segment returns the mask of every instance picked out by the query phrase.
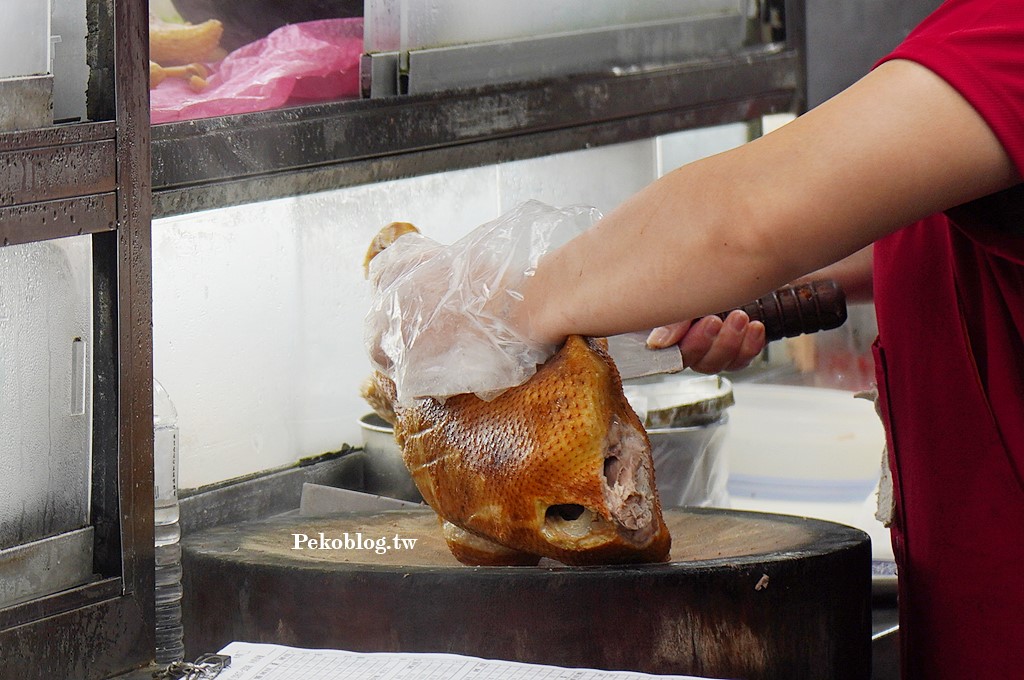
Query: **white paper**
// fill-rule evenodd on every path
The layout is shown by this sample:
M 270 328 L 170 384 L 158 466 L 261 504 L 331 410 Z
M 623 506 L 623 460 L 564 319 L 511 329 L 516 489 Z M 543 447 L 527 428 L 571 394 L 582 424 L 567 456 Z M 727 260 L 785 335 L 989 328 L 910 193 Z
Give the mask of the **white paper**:
M 460 655 L 427 653 L 362 653 L 337 650 L 303 649 L 263 643 L 232 642 L 219 652 L 231 656 L 230 666 L 217 676 L 217 680 L 651 680 L 705 680 L 683 675 L 653 675 L 637 672 L 576 669 L 484 659 Z

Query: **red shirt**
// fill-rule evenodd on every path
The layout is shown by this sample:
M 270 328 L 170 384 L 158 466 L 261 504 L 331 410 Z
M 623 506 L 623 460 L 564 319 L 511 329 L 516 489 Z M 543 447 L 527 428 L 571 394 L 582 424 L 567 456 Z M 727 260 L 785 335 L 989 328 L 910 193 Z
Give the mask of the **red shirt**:
M 876 369 L 889 442 L 897 502 L 892 541 L 900 570 L 901 640 L 905 679 L 1024 678 L 1024 184 L 1008 190 L 923 220 L 879 241 L 875 247 L 875 290 L 879 337 L 876 347 Z M 1024 2 L 1007 0 L 949 0 L 927 19 L 887 59 L 908 59 L 924 65 L 952 85 L 982 115 L 1024 177 Z

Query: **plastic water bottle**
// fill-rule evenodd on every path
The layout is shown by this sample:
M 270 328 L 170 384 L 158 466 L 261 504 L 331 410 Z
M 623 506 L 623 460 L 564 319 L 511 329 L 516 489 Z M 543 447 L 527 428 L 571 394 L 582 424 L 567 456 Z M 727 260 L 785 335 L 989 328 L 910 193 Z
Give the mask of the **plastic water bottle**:
M 178 430 L 176 409 L 161 384 L 154 379 L 154 484 L 155 560 L 155 662 L 165 665 L 184 659 L 182 616 L 182 575 L 177 478 L 178 456 Z

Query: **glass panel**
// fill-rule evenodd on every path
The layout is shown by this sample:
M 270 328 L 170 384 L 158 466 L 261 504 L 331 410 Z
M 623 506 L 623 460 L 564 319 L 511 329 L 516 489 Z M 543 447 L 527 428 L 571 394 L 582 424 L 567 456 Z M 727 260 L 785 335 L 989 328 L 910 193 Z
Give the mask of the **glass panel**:
M 52 120 L 50 109 L 52 98 L 52 77 L 50 73 L 50 21 L 49 2 L 19 2 L 15 0 L 1 0 L 0 5 L 3 9 L 4 22 L 0 22 L 0 131 L 23 130 L 49 125 Z
M 318 0 L 296 3 L 275 1 L 225 0 L 150 0 L 151 93 L 152 122 L 158 123 L 267 110 L 288 106 L 359 97 L 359 61 L 363 48 L 362 2 L 350 0 Z
M 88 526 L 89 522 L 91 471 L 92 302 L 91 237 L 84 236 L 0 248 L 0 550 Z
M 53 119 L 56 123 L 88 120 L 86 94 L 88 89 L 89 73 L 86 38 L 88 31 L 85 0 L 53 0 L 50 37 L 54 95 L 53 108 Z
M 745 12 L 748 0 L 647 0 L 643 2 L 623 2 L 619 0 L 566 0 L 555 3 L 545 0 L 524 0 L 514 3 L 491 0 L 367 0 L 366 50 L 370 53 L 408 50 L 538 36 L 578 30 L 627 25 L 659 20 L 727 13 Z
M 585 73 L 600 73 L 677 64 L 712 55 L 730 54 L 742 49 L 751 37 L 757 10 L 748 0 L 655 0 L 641 3 L 625 3 L 614 0 L 573 0 L 557 3 L 529 0 L 512 5 L 492 0 L 369 0 L 366 19 L 366 54 L 362 64 L 363 92 L 373 99 L 401 94 L 421 94 Z
M 106 80 L 112 71 L 112 23 L 107 2 L 89 3 L 88 18 L 86 0 L 0 0 L 0 63 L 0 131 L 26 130 L 48 126 L 52 124 L 109 118 L 113 100 L 111 88 L 105 88 Z M 88 96 L 96 100 L 89 112 Z M 91 74 L 97 77 L 90 83 Z
M 1 5 L 4 9 L 5 21 L 0 24 L 0 77 L 4 78 L 46 74 L 50 72 L 49 53 L 50 46 L 49 37 L 49 2 L 19 2 L 12 0 L 5 0 Z

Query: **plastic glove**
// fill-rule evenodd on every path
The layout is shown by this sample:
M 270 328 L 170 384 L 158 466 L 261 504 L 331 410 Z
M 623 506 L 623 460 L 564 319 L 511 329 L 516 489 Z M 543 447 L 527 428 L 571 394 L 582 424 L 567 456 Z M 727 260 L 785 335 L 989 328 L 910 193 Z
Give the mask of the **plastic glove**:
M 371 306 L 365 322 L 364 339 L 374 367 L 395 381 L 398 405 L 409 405 L 418 397 L 442 398 L 469 392 L 488 400 L 530 378 L 558 347 L 531 340 L 516 312 L 522 301 L 522 285 L 535 271 L 540 258 L 586 230 L 601 217 L 597 209 L 583 206 L 556 208 L 531 200 L 492 222 L 486 223 L 452 245 L 443 246 L 419 234 L 406 234 L 370 261 L 368 275 L 374 287 Z

